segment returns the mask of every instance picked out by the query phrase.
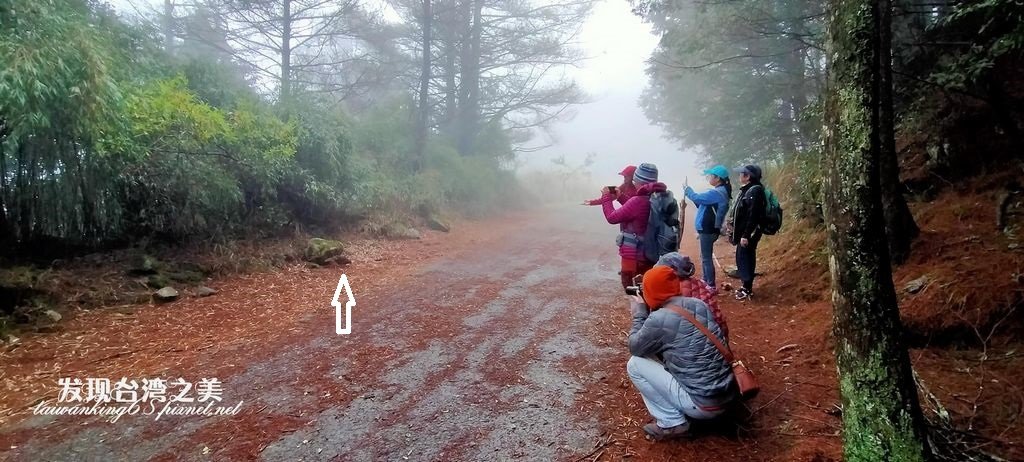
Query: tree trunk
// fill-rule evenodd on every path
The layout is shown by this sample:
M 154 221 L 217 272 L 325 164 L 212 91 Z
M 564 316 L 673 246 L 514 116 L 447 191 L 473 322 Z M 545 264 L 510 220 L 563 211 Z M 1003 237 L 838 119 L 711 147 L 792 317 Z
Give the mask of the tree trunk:
M 24 139 L 19 144 L 19 149 L 16 194 L 19 204 L 18 222 L 19 230 L 19 238 L 21 242 L 28 242 L 33 236 L 33 199 L 35 187 L 34 181 L 35 171 L 35 160 L 33 156 L 34 150 L 29 146 L 35 143 L 35 139 Z
M 431 35 L 432 21 L 431 0 L 423 0 L 423 16 L 421 24 L 423 29 L 422 36 L 422 67 L 420 81 L 418 114 L 416 129 L 416 170 L 420 171 L 424 166 L 424 154 L 427 137 L 428 126 L 430 117 L 429 86 L 431 78 Z
M 78 174 L 78 192 L 81 198 L 82 210 L 82 227 L 84 240 L 90 245 L 95 244 L 99 235 L 99 223 L 97 218 L 95 198 L 92 195 L 87 180 L 90 176 L 86 174 L 86 170 L 82 163 L 81 152 L 77 143 L 73 141 L 68 143 L 70 152 L 73 157 Z
M 291 6 L 291 0 L 283 0 L 282 5 L 283 6 L 281 30 L 282 30 L 280 52 L 281 66 L 280 73 L 281 77 L 280 88 L 280 103 L 287 104 L 290 102 L 291 92 L 291 44 L 290 42 L 292 29 Z
M 792 77 L 794 81 L 791 89 L 790 102 L 793 108 L 794 122 L 797 132 L 798 152 L 803 153 L 812 148 L 820 138 L 818 130 L 820 124 L 815 122 L 814 118 L 805 117 L 809 105 L 808 98 L 810 87 L 809 77 L 806 70 L 807 60 L 805 53 L 801 52 L 793 62 L 799 65 L 800 70 L 798 75 Z
M 781 44 L 794 50 L 784 54 L 779 60 L 782 67 L 780 74 L 785 81 L 783 96 L 780 101 L 780 108 L 779 112 L 784 133 L 781 139 L 782 157 L 787 164 L 793 162 L 801 147 L 798 138 L 801 133 L 799 117 L 799 113 L 806 104 L 806 99 L 800 104 L 798 93 L 802 91 L 802 81 L 804 77 L 804 64 L 800 44 L 795 40 L 788 40 Z M 802 13 L 790 11 L 797 6 L 792 0 L 775 0 L 775 15 L 779 20 L 779 26 L 783 31 L 791 33 L 798 33 L 795 17 Z
M 164 0 L 164 10 L 162 18 L 162 32 L 164 36 L 164 50 L 171 54 L 174 44 L 174 15 L 173 17 L 174 9 L 174 5 L 173 0 Z
M 4 147 L 4 139 L 6 135 L 3 121 L 0 121 L 0 245 L 7 245 L 12 239 L 13 235 L 8 217 L 6 202 L 8 195 L 8 185 L 7 181 L 8 175 L 7 169 L 6 154 Z
M 438 47 L 442 49 L 442 55 L 440 75 L 444 85 L 443 111 L 439 125 L 443 133 L 456 139 L 459 132 L 455 129 L 458 119 L 458 106 L 459 88 L 457 82 L 459 72 L 458 63 L 460 48 L 459 42 L 460 30 L 465 24 L 460 18 L 462 12 L 460 4 L 457 0 L 450 1 L 442 0 L 442 3 L 434 2 L 434 7 L 440 8 L 440 13 L 436 19 L 436 26 L 434 31 L 435 41 L 439 40 Z
M 880 16 L 878 66 L 880 72 L 879 89 L 879 128 L 881 132 L 880 155 L 882 207 L 884 215 L 886 235 L 891 259 L 894 264 L 901 264 L 909 257 L 912 241 L 919 235 L 919 229 L 914 220 L 903 194 L 903 188 L 899 178 L 899 167 L 894 136 L 894 119 L 893 100 L 891 22 L 892 6 L 890 1 L 885 1 L 878 12 Z
M 445 84 L 445 94 L 444 125 L 448 133 L 452 133 L 451 126 L 456 121 L 458 112 L 457 101 L 457 96 L 458 88 L 456 81 L 458 72 L 457 65 L 457 48 L 454 42 L 454 37 L 444 43 L 446 49 L 445 58 L 444 76 Z
M 887 0 L 832 0 L 830 4 L 826 47 L 830 62 L 825 107 L 825 216 L 831 252 L 830 263 L 837 364 L 844 410 L 844 457 L 848 462 L 885 460 L 916 461 L 929 460 L 930 454 L 908 354 L 902 339 L 902 329 L 884 234 L 880 178 L 881 148 L 893 134 L 884 130 L 881 117 L 885 100 L 881 87 L 888 83 L 880 68 L 884 51 L 888 15 L 881 13 L 890 6 Z
M 467 45 L 464 45 L 461 72 L 462 77 L 460 92 L 462 96 L 459 110 L 460 120 L 458 126 L 459 133 L 458 150 L 462 155 L 468 155 L 472 153 L 475 147 L 480 115 L 479 100 L 480 60 L 480 52 L 482 28 L 482 0 L 472 0 L 470 4 L 472 9 L 472 21 Z

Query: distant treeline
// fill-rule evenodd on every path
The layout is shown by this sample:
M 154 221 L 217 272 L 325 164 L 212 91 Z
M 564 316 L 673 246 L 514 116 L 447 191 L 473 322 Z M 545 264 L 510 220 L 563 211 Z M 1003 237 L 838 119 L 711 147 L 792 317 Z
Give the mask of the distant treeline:
M 799 167 L 801 181 L 794 183 L 793 199 L 800 199 L 802 211 L 814 215 L 815 205 L 821 203 L 820 178 L 822 107 L 827 57 L 824 40 L 826 2 L 821 0 L 743 0 L 726 2 L 633 0 L 634 11 L 651 23 L 662 37 L 647 70 L 652 82 L 641 100 L 648 116 L 684 147 L 702 150 L 709 162 L 736 165 L 751 162 Z M 1018 152 L 1024 115 L 1020 73 L 1024 66 L 1024 4 L 1014 0 L 963 1 L 959 0 L 923 1 L 899 0 L 892 2 L 892 56 L 896 129 L 904 175 L 927 159 L 926 168 L 940 176 L 952 178 L 978 172 L 987 160 L 997 164 Z
M 108 6 L 90 0 L 13 0 L 0 4 L 0 241 L 6 250 L 43 243 L 91 247 L 154 237 L 173 241 L 248 236 L 301 226 L 331 226 L 384 214 L 430 214 L 450 206 L 469 213 L 483 213 L 509 198 L 516 185 L 510 168 L 518 145 L 565 107 L 582 99 L 573 82 L 550 76 L 579 58 L 566 44 L 576 22 L 589 12 L 589 1 L 550 6 L 487 4 L 482 0 L 393 2 L 404 22 L 386 22 L 359 3 L 312 0 L 210 0 L 164 3 L 164 9 L 126 20 Z

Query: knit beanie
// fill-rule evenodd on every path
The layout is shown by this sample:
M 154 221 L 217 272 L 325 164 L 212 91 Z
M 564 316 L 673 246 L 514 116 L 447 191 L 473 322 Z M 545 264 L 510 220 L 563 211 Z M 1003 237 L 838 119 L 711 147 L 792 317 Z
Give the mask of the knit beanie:
M 650 310 L 654 310 L 658 309 L 669 299 L 681 294 L 680 287 L 680 282 L 673 269 L 667 266 L 656 266 L 644 274 L 642 284 L 642 291 L 644 300 Z
M 657 182 L 658 178 L 658 170 L 656 165 L 648 163 L 641 163 L 634 173 L 633 177 L 635 183 L 641 184 Z
M 676 252 L 670 252 L 660 257 L 656 265 L 671 267 L 678 277 L 683 279 L 691 277 L 695 272 L 695 265 L 689 257 Z

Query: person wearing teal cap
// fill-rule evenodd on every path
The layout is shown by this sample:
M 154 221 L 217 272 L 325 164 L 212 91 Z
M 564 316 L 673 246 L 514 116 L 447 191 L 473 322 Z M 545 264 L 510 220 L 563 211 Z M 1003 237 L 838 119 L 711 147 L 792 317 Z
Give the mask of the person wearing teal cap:
M 717 292 L 715 268 L 713 258 L 713 246 L 721 234 L 721 228 L 726 217 L 732 195 L 732 188 L 729 178 L 729 170 L 720 164 L 703 171 L 712 189 L 698 193 L 687 185 L 684 192 L 686 198 L 692 201 L 698 208 L 694 223 L 698 234 L 702 264 L 702 277 L 709 286 Z

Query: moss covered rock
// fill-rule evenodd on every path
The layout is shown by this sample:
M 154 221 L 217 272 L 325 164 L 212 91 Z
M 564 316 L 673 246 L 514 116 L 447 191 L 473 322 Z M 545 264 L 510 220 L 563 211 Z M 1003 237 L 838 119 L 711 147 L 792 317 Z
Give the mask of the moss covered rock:
M 432 215 L 427 218 L 426 222 L 429 228 L 436 231 L 449 232 L 451 228 L 449 224 L 436 215 Z
M 339 241 L 320 238 L 310 238 L 304 252 L 304 257 L 307 261 L 321 265 L 329 263 L 333 259 L 340 256 L 344 253 L 344 245 Z

